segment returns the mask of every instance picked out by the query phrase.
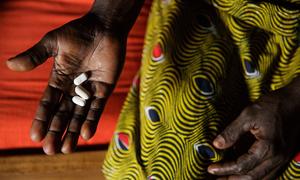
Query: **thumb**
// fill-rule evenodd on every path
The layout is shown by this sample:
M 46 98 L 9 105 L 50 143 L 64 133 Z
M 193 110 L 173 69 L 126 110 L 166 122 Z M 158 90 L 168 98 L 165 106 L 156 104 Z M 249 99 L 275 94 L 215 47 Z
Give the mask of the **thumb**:
M 241 115 L 236 119 L 232 122 L 232 123 L 228 125 L 222 133 L 217 136 L 213 142 L 213 144 L 216 148 L 221 149 L 226 149 L 230 147 L 235 144 L 242 135 L 248 131 L 250 126 L 248 124 L 250 123 L 246 122 L 245 122 L 247 118 L 244 117 L 246 116 Z
M 53 53 L 53 43 L 53 37 L 52 39 L 48 32 L 48 34 L 43 37 L 39 42 L 29 49 L 15 57 L 11 58 L 8 60 L 6 62 L 8 68 L 14 71 L 29 71 L 33 69 L 39 65 L 45 62 Z

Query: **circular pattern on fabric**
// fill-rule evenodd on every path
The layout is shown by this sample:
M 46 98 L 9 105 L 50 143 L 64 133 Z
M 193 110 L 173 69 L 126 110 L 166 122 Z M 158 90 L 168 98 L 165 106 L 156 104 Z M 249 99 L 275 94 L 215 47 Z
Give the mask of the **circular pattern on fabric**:
M 245 72 L 247 76 L 251 77 L 255 77 L 259 76 L 260 73 L 259 72 L 254 66 L 254 65 L 251 61 L 245 60 L 244 62 Z
M 127 150 L 129 149 L 129 135 L 127 133 L 119 132 L 121 133 L 116 133 L 115 136 L 115 142 L 118 149 Z
M 160 120 L 159 114 L 158 113 L 155 109 L 154 107 L 146 107 L 145 109 L 145 113 L 147 117 L 147 119 L 153 122 L 159 122 Z
M 157 43 L 157 44 L 153 46 L 152 52 L 152 56 L 151 56 L 153 61 L 154 61 L 158 62 L 163 60 L 164 58 L 164 52 L 162 47 L 161 47 L 160 43 Z
M 216 155 L 215 156 L 215 152 L 211 146 L 206 143 L 202 143 L 204 144 L 196 144 L 195 143 L 194 148 L 202 159 L 207 160 L 211 160 L 215 159 Z
M 299 167 L 300 165 L 300 151 L 299 154 L 298 152 L 294 158 L 295 163 L 296 162 Z
M 208 158 L 215 156 L 215 159 L 208 161 L 220 160 L 223 152 L 213 148 L 208 142 L 221 130 L 221 126 L 232 118 L 248 101 L 244 95 L 248 92 L 250 100 L 260 97 L 262 88 L 270 84 L 278 87 L 291 79 L 299 66 L 299 62 L 293 59 L 298 42 L 292 36 L 278 36 L 274 34 L 273 27 L 278 26 L 282 33 L 289 34 L 298 22 L 293 20 L 292 15 L 296 20 L 299 16 L 268 2 L 253 3 L 240 0 L 236 1 L 218 0 L 210 2 L 212 6 L 223 6 L 215 11 L 213 7 L 210 12 L 210 6 L 205 7 L 204 1 L 189 1 L 179 0 L 165 6 L 161 5 L 163 1 L 154 1 L 148 27 L 143 56 L 142 79 L 140 94 L 130 93 L 121 116 L 118 129 L 125 128 L 139 138 L 129 139 L 142 146 L 126 154 L 111 146 L 109 155 L 105 165 L 106 173 L 109 179 L 123 179 L 127 177 L 134 179 L 147 179 L 154 175 L 160 179 L 207 179 L 207 161 L 200 156 Z M 259 73 L 275 73 L 269 80 L 254 78 L 244 82 L 247 78 L 244 60 L 252 60 Z M 205 100 L 209 97 L 203 95 L 195 81 L 195 77 L 202 77 L 208 81 L 206 86 L 211 88 L 215 95 L 222 95 L 214 104 Z M 160 118 L 160 122 L 154 127 L 146 116 L 145 109 L 140 112 L 140 107 L 144 108 L 153 105 Z M 292 177 L 299 180 L 298 173 L 300 168 L 293 161 L 285 177 Z M 196 17 L 202 10 L 211 20 L 211 27 L 201 18 L 198 25 Z M 258 36 L 250 37 L 249 28 L 268 31 L 260 37 Z M 202 144 L 198 154 L 198 148 L 194 149 L 195 143 Z M 157 62 L 152 58 L 165 57 Z M 158 48 L 153 48 L 158 42 L 162 46 Z M 201 8 L 193 6 L 199 3 Z M 287 13 L 292 17 L 282 16 Z M 248 74 L 255 72 L 248 69 Z M 211 92 L 208 87 L 204 92 Z M 254 62 L 260 62 L 258 66 Z M 144 113 L 142 117 L 140 113 Z
M 206 79 L 202 77 L 196 77 L 195 80 L 195 82 L 198 87 L 203 95 L 208 96 L 212 96 L 214 93 L 214 88 L 211 82 Z

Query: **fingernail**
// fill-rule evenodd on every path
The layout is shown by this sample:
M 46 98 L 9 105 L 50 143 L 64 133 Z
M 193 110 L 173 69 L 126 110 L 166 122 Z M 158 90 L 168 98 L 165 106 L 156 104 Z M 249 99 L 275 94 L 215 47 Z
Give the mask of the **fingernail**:
M 214 140 L 213 145 L 218 148 L 222 148 L 223 147 L 225 143 L 225 139 L 220 135 L 218 136 L 216 136 L 218 137 Z
M 217 169 L 215 168 L 208 168 L 208 172 L 211 174 L 215 174 L 217 171 Z
M 81 133 L 81 137 L 86 141 L 90 139 L 91 137 L 90 133 L 89 132 L 85 130 L 86 131 L 82 131 Z

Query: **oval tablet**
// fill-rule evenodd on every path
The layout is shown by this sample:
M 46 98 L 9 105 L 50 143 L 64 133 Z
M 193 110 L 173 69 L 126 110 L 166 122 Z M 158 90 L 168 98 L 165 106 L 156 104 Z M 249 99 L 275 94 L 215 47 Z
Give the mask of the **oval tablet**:
M 76 86 L 75 89 L 75 93 L 82 98 L 86 100 L 88 100 L 90 96 L 90 93 L 85 89 L 81 86 Z
M 85 73 L 83 73 L 81 74 L 74 79 L 74 84 L 77 86 L 81 84 L 87 80 L 88 78 L 87 74 Z
M 82 107 L 85 106 L 86 102 L 84 99 L 78 96 L 74 96 L 72 99 L 73 103 L 74 103 Z

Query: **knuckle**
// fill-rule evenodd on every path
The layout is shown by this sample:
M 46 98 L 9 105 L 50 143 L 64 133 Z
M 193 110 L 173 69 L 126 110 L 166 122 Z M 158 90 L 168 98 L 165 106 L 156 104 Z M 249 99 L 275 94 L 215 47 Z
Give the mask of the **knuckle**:
M 221 135 L 224 139 L 226 144 L 227 143 L 231 143 L 230 144 L 235 142 L 237 138 L 237 137 L 236 133 L 234 133 L 235 131 L 232 127 L 228 127 L 226 130 L 221 133 Z
M 46 108 L 51 106 L 52 104 L 49 100 L 43 99 L 42 100 L 41 98 L 40 103 L 41 106 Z
M 100 101 L 95 100 L 95 101 L 91 103 L 91 105 L 90 109 L 94 111 L 100 111 L 103 107 L 104 109 L 104 106 L 102 102 Z M 98 102 L 95 102 L 96 101 Z
M 226 141 L 232 141 L 231 133 L 229 132 L 231 132 L 230 128 L 226 128 L 228 129 L 224 129 L 226 130 L 222 132 L 221 135 L 225 140 Z
M 236 165 L 235 172 L 238 174 L 242 174 L 243 170 L 244 169 L 240 166 Z
M 97 114 L 95 113 L 99 113 L 102 109 L 98 107 L 91 107 L 90 110 L 91 112 Z
M 102 112 L 100 112 L 102 111 L 97 109 L 93 110 L 95 109 L 90 109 L 90 110 L 87 116 L 87 120 L 89 120 L 98 121 L 100 117 Z
M 109 93 L 106 91 L 100 90 L 102 91 L 96 91 L 95 93 L 95 97 L 100 98 L 105 98 L 109 96 Z
M 82 114 L 74 114 L 73 117 L 74 120 L 78 121 L 82 121 L 84 117 L 84 115 Z
M 80 131 L 81 124 L 75 123 L 71 123 L 73 124 L 70 124 L 68 128 L 68 132 L 75 133 L 79 133 Z
M 58 135 L 60 135 L 62 132 L 59 128 L 55 127 L 50 127 L 50 129 L 48 131 L 49 134 Z
M 39 52 L 38 52 L 33 48 L 27 52 L 27 54 L 29 58 L 29 59 L 34 66 L 40 65 L 42 63 L 41 58 L 39 54 Z
M 103 100 L 110 96 L 110 94 L 111 94 L 113 90 L 115 85 L 110 84 L 103 82 L 100 81 L 94 84 L 93 85 L 95 90 L 95 94 L 93 95 L 99 99 Z
M 236 173 L 238 174 L 242 174 L 240 175 L 245 174 L 249 171 L 244 167 L 246 166 L 243 165 L 236 165 Z
M 97 124 L 98 120 L 99 119 L 87 118 L 86 121 L 88 121 L 90 123 Z
M 57 118 L 62 119 L 67 116 L 68 116 L 69 111 L 65 110 L 58 110 L 55 115 Z
M 254 105 L 252 105 L 247 107 L 242 111 L 241 116 L 241 117 L 245 119 L 249 119 L 250 117 L 254 116 L 255 112 L 254 114 L 255 110 Z
M 237 161 L 236 168 L 236 172 L 239 174 L 244 175 L 248 173 L 254 166 L 255 162 L 252 160 L 246 157 L 242 158 L 242 157 Z
M 46 49 L 46 52 L 50 55 L 54 56 L 58 53 L 54 53 L 57 52 L 56 47 L 56 35 L 55 31 L 51 31 L 47 33 L 46 33 L 40 42 L 41 42 L 42 46 Z

